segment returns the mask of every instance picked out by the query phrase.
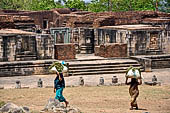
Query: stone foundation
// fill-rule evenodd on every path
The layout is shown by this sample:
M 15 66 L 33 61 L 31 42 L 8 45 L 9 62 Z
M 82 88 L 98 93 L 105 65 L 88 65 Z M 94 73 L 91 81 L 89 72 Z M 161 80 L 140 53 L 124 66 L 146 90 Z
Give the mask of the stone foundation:
M 52 63 L 56 61 L 57 60 L 50 59 L 52 60 L 44 60 L 28 61 L 24 61 L 8 62 L 0 62 L 0 77 L 14 76 L 18 76 L 33 75 L 38 74 L 36 75 L 47 74 L 53 73 L 49 71 L 49 67 Z
M 95 47 L 95 55 L 97 56 L 106 57 L 104 58 L 115 57 L 127 57 L 127 44 L 120 44 L 115 43 L 111 44 L 106 44 L 98 46 Z
M 55 47 L 55 59 L 61 60 L 74 59 L 75 59 L 76 53 L 75 45 L 73 44 L 56 44 Z

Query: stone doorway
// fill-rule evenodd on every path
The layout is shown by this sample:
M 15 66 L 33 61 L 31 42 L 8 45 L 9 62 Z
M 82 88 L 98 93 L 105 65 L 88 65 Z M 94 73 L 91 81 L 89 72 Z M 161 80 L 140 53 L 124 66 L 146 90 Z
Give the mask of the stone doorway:
M 90 54 L 94 53 L 94 29 L 84 29 L 84 43 L 82 43 L 81 48 L 81 52 L 79 53 L 86 54 Z
M 70 35 L 71 37 L 70 32 L 71 32 L 70 28 L 51 28 L 50 31 L 51 29 L 51 33 L 54 38 L 55 42 L 55 44 L 64 43 L 70 43 Z

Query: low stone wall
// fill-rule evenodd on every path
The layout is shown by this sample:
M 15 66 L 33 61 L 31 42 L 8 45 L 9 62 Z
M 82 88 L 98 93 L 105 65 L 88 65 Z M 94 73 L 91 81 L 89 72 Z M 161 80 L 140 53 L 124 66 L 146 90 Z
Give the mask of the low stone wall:
M 157 69 L 166 68 L 170 68 L 170 59 L 155 59 L 157 60 L 152 60 L 152 63 L 151 64 L 153 69 Z
M 149 55 L 143 56 L 138 56 L 140 57 L 136 56 L 131 56 L 131 58 L 137 60 L 144 68 L 146 72 L 152 71 L 152 69 L 157 69 L 166 68 L 170 68 L 170 54 L 164 54 L 162 55 L 157 55 L 147 56 Z
M 32 75 L 39 74 L 37 75 L 45 74 L 49 74 L 52 72 L 49 72 L 49 67 L 52 63 L 56 61 L 57 60 L 50 59 L 52 60 L 44 60 L 28 61 L 23 61 L 7 62 L 0 62 L 0 77 L 13 76 L 19 76 Z
M 110 44 L 106 44 L 98 46 L 95 47 L 95 55 L 97 56 L 106 57 L 104 58 L 115 57 L 127 57 L 127 44 L 123 44 L 114 43 Z
M 76 53 L 75 45 L 73 44 L 65 44 L 61 43 L 63 44 L 56 44 L 55 47 L 55 54 L 54 52 L 55 56 L 55 59 L 60 60 L 75 59 Z

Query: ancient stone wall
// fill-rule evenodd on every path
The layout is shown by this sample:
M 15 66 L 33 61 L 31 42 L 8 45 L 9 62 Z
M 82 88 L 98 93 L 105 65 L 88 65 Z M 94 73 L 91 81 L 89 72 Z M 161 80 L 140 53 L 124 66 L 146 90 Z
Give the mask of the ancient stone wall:
M 8 15 L 9 16 L 5 15 L 0 15 L 0 29 L 5 28 L 9 28 L 7 29 L 14 28 L 14 24 L 13 17 Z
M 55 56 L 55 59 L 60 60 L 75 59 L 76 52 L 74 44 L 56 44 L 55 47 L 55 54 L 54 52 Z
M 21 16 L 27 16 L 33 19 L 34 19 L 34 24 L 39 26 L 40 28 L 45 29 L 43 27 L 44 21 L 47 21 L 48 27 L 49 28 L 54 26 L 54 24 L 57 24 L 55 20 L 57 19 L 53 20 L 54 19 L 53 16 L 53 14 L 56 19 L 58 16 L 57 14 L 52 11 L 30 11 L 28 12 L 17 12 L 7 13 L 8 15 Z
M 38 11 L 40 12 L 34 12 L 24 13 L 21 15 L 25 15 L 29 16 L 34 19 L 35 24 L 40 26 L 40 28 L 43 28 L 43 21 L 46 20 L 48 21 L 48 28 L 52 27 L 50 26 L 50 22 L 53 22 L 53 12 L 51 11 L 40 11 L 42 12 Z
M 52 60 L 52 59 L 50 60 L 41 60 L 29 61 L 25 61 L 9 62 L 0 62 L 0 77 L 15 76 L 19 76 L 32 75 L 39 74 L 37 75 L 45 74 L 49 74 L 52 72 L 49 72 L 49 66 L 56 60 Z
M 0 36 L 0 61 L 3 61 L 3 51 L 4 53 L 3 44 L 3 38 L 4 37 Z
M 28 31 L 34 32 L 35 31 L 35 27 L 34 20 L 28 16 L 23 16 L 9 15 L 0 15 L 0 29 L 5 29 L 3 28 L 8 29 L 18 29 Z
M 107 29 L 96 29 L 97 35 L 95 35 L 95 39 L 99 41 L 97 42 L 98 44 L 97 45 L 108 43 L 116 43 L 116 34 L 117 30 Z
M 99 28 L 101 29 L 96 29 L 95 38 L 96 41 L 95 46 L 99 46 L 103 44 L 112 43 L 128 44 L 127 45 L 127 50 L 128 56 L 135 55 L 140 55 L 153 54 L 151 55 L 157 54 L 161 54 L 163 51 L 163 45 L 167 45 L 163 43 L 163 39 L 165 39 L 167 38 L 163 36 L 164 32 L 161 30 L 151 30 L 153 29 L 145 30 L 128 30 L 124 29 L 120 30 L 118 29 L 116 30 L 107 28 Z M 167 49 L 169 48 L 167 47 L 166 47 Z
M 98 46 L 95 47 L 95 55 L 97 56 L 106 57 L 104 58 L 117 57 L 127 57 L 127 44 L 122 44 L 115 43 L 111 44 L 106 44 Z
M 36 37 L 36 45 L 37 49 L 36 47 L 37 51 L 36 49 L 37 53 L 37 59 L 53 59 L 54 57 L 54 39 L 51 35 L 45 34 L 37 34 Z
M 36 53 L 35 48 L 36 50 L 35 40 L 35 36 L 18 35 L 14 35 L 10 36 L 11 35 L 7 36 L 1 36 L 1 43 L 2 47 L 1 48 L 0 61 L 9 61 L 26 60 L 31 60 L 36 59 Z
M 170 25 L 169 23 L 166 27 L 166 29 L 167 30 L 163 31 L 162 36 L 163 40 L 162 38 L 162 44 L 163 48 L 162 46 L 163 50 L 163 53 L 168 54 L 166 53 L 170 53 Z
M 14 35 L 10 36 L 6 35 L 8 36 L 1 36 L 0 39 L 0 46 L 1 44 L 0 53 L 0 61 L 25 61 L 27 60 L 52 59 L 54 58 L 54 39 L 49 35 L 39 35 L 35 36 L 29 35 Z

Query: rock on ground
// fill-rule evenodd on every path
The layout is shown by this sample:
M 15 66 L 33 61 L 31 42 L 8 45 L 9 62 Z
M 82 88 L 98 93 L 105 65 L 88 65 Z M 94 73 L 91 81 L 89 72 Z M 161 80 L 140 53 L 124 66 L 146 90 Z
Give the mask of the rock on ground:
M 60 103 L 58 100 L 50 98 L 48 101 L 47 105 L 45 107 L 41 112 L 45 112 L 48 111 L 56 113 L 81 113 L 81 111 L 77 108 L 75 108 L 71 106 L 64 107 L 64 104 Z
M 0 108 L 0 113 L 30 113 L 29 110 L 29 108 L 25 107 L 20 107 L 12 103 L 8 103 L 6 104 Z

